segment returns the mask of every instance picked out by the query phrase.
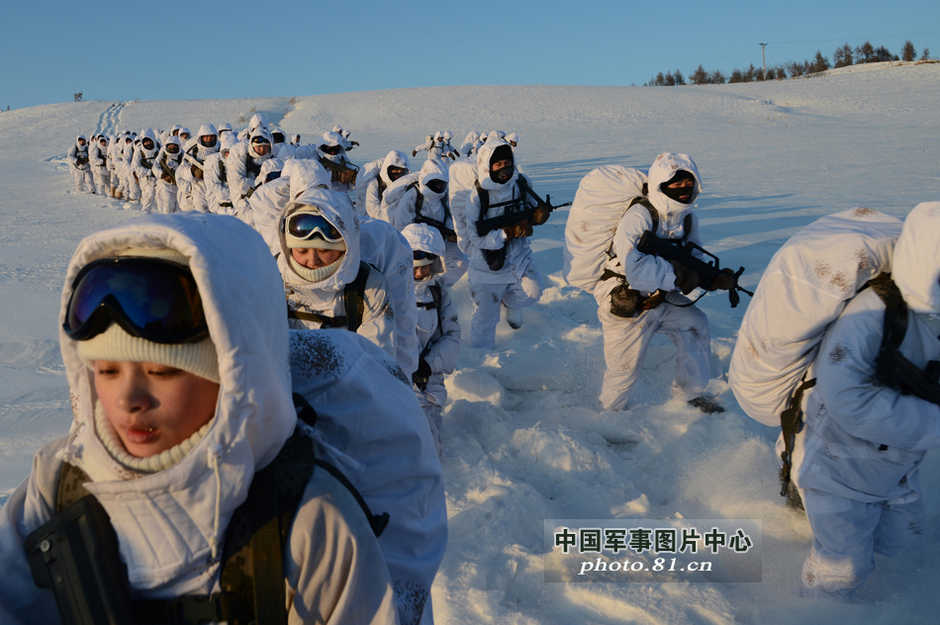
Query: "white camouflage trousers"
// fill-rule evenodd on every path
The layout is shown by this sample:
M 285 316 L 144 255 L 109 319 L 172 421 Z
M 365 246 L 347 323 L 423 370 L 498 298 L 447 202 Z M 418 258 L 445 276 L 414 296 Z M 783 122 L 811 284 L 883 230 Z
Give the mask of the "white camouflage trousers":
M 814 534 L 812 548 L 803 565 L 801 579 L 805 589 L 841 596 L 846 596 L 861 585 L 874 568 L 873 554 L 893 555 L 911 547 L 922 538 L 923 504 L 921 498 L 900 504 L 855 501 L 813 489 L 801 489 L 800 494 Z
M 77 192 L 84 192 L 93 193 L 94 189 L 92 177 L 90 169 L 81 169 L 72 167 L 71 172 L 73 184 L 73 190 Z
M 471 295 L 474 305 L 474 312 L 471 320 L 470 341 L 471 347 L 491 348 L 495 346 L 495 330 L 499 321 L 501 304 L 510 309 L 527 307 L 537 302 L 541 295 L 542 289 L 534 269 L 530 264 L 530 268 L 519 282 L 504 284 L 475 284 L 471 281 Z
M 639 366 L 655 332 L 662 332 L 671 338 L 677 349 L 675 383 L 691 397 L 701 395 L 711 377 L 710 334 L 706 315 L 695 306 L 679 307 L 664 303 L 633 318 L 617 317 L 610 312 L 609 292 L 618 282 L 615 278 L 599 284 L 594 292 L 598 305 L 598 317 L 602 326 L 606 369 L 599 400 L 604 410 L 621 410 L 625 408 L 630 391 L 637 379 Z M 688 299 L 674 292 L 668 295 L 669 300 L 678 303 L 689 303 Z

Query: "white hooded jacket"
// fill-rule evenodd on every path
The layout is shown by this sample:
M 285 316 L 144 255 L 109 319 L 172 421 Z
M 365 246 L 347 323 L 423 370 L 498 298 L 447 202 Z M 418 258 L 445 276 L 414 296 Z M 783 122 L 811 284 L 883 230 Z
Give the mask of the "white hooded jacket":
M 519 196 L 518 182 L 519 172 L 515 163 L 512 177 L 506 183 L 497 183 L 490 178 L 489 168 L 492 155 L 497 148 L 508 144 L 503 140 L 495 137 L 488 140 L 477 152 L 474 173 L 479 186 L 489 193 L 490 208 L 484 216 L 481 199 L 471 181 L 455 184 L 454 177 L 454 167 L 460 168 L 464 164 L 458 163 L 451 168 L 451 183 L 449 187 L 450 204 L 461 241 L 461 250 L 467 254 L 469 261 L 468 274 L 471 282 L 481 284 L 506 284 L 519 282 L 532 261 L 531 249 L 527 237 L 509 239 L 502 229 L 493 230 L 481 237 L 477 232 L 476 223 L 480 219 L 501 216 L 505 207 L 491 207 L 498 203 L 511 200 Z M 488 265 L 481 250 L 496 250 L 500 249 L 507 246 L 504 264 L 501 269 L 494 271 Z
M 418 199 L 419 193 L 421 197 L 420 215 L 444 224 L 448 228 L 453 230 L 453 221 L 447 208 L 445 206 L 447 190 L 437 194 L 425 185 L 432 180 L 441 180 L 447 184 L 449 180 L 447 169 L 441 161 L 434 159 L 430 159 L 425 161 L 415 180 L 410 182 L 410 188 L 404 191 L 393 201 L 393 194 L 389 193 L 385 204 L 389 222 L 400 230 L 417 219 Z
M 288 206 L 277 224 L 280 252 L 277 257 L 278 267 L 282 275 L 289 309 L 301 312 L 311 312 L 333 317 L 347 316 L 343 295 L 345 286 L 355 280 L 360 270 L 360 235 L 358 219 L 354 217 L 352 206 L 346 195 L 319 188 L 313 188 L 305 191 Z M 291 253 L 286 243 L 281 225 L 291 214 L 306 206 L 315 206 L 338 229 L 344 238 L 346 249 L 336 270 L 326 278 L 314 283 L 301 276 L 289 259 Z M 383 349 L 396 358 L 396 328 L 393 310 L 390 304 L 386 280 L 380 269 L 370 266 L 363 296 L 364 304 L 362 321 L 357 331 Z M 317 322 L 291 318 L 290 327 L 316 329 L 322 326 Z
M 365 211 L 371 218 L 390 221 L 383 198 L 383 189 L 386 189 L 394 183 L 388 176 L 388 168 L 394 166 L 408 170 L 408 163 L 406 155 L 402 151 L 393 150 L 387 153 L 383 160 L 376 177 L 367 184 L 365 195 Z
M 149 475 L 130 474 L 111 456 L 95 431 L 93 373 L 79 358 L 76 344 L 60 328 L 60 343 L 71 393 L 74 417 L 67 437 L 46 445 L 36 456 L 32 473 L 0 511 L 0 561 L 6 577 L 0 588 L 0 609 L 4 623 L 57 622 L 52 596 L 34 586 L 20 544 L 26 534 L 51 518 L 57 472 L 63 461 L 75 464 L 92 478 L 86 486 L 105 508 L 116 531 L 132 587 L 145 599 L 218 591 L 219 562 L 226 528 L 236 507 L 245 500 L 254 473 L 271 462 L 296 426 L 288 364 L 288 335 L 282 306 L 271 305 L 282 297 L 280 280 L 264 242 L 250 228 L 232 218 L 191 214 L 151 217 L 89 236 L 80 244 L 69 265 L 61 301 L 60 325 L 76 273 L 89 262 L 133 247 L 171 248 L 186 257 L 199 289 L 211 337 L 219 358 L 220 386 L 216 412 L 204 437 L 174 466 Z M 294 524 L 285 555 L 290 622 L 396 623 L 390 585 L 377 544 L 350 494 L 325 472 L 315 472 L 305 491 Z M 326 541 L 334 548 L 329 558 L 318 546 Z
M 89 159 L 89 150 L 87 141 L 84 135 L 78 135 L 68 153 L 67 157 L 71 166 L 73 169 L 90 170 Z M 79 139 L 86 140 L 85 146 L 79 146 Z
M 457 311 L 448 291 L 441 283 L 446 270 L 444 263 L 445 249 L 444 241 L 437 230 L 426 224 L 410 224 L 402 232 L 413 250 L 421 250 L 438 256 L 432 267 L 432 274 L 430 278 L 415 283 L 415 299 L 418 312 L 417 331 L 419 351 L 430 368 L 432 374 L 451 373 L 455 370 L 460 344 L 460 330 Z M 431 289 L 432 285 L 439 288 L 441 295 L 440 310 L 426 306 L 435 302 Z
M 612 249 L 615 257 L 607 263 L 607 268 L 614 272 L 625 276 L 631 288 L 639 291 L 651 293 L 659 289 L 666 291 L 675 290 L 675 273 L 670 262 L 656 256 L 638 252 L 636 246 L 643 234 L 653 226 L 653 221 L 648 211 L 642 205 L 635 205 L 624 213 L 618 224 L 613 238 Z M 688 240 L 699 244 L 697 218 L 692 209 L 693 203 L 684 204 L 668 198 L 660 189 L 660 185 L 669 180 L 680 170 L 688 171 L 694 176 L 697 192 L 701 192 L 701 179 L 694 161 L 687 154 L 665 153 L 658 156 L 650 168 L 647 178 L 649 200 L 658 213 L 659 221 L 656 236 L 663 238 L 680 238 L 685 234 L 683 224 L 686 214 L 692 213 L 692 229 Z M 596 288 L 606 288 L 599 284 Z
M 919 496 L 918 469 L 927 449 L 940 446 L 940 406 L 876 383 L 875 364 L 883 333 L 884 303 L 870 288 L 853 298 L 827 332 L 814 365 L 817 383 L 806 402 L 805 427 L 798 436 L 794 456 L 795 481 L 802 488 L 812 488 L 856 501 L 902 503 L 915 500 Z M 906 218 L 893 255 L 892 276 L 908 306 L 907 330 L 899 351 L 916 366 L 924 368 L 929 360 L 940 360 L 940 235 L 940 201 L 920 204 Z

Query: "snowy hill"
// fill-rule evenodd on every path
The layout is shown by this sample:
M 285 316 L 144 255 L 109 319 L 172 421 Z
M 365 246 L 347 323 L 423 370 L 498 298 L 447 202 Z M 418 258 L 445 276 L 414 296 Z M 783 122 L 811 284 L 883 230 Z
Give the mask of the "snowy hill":
M 564 284 L 560 276 L 565 210 L 559 210 L 534 235 L 535 260 L 554 282 L 517 332 L 500 323 L 495 353 L 463 349 L 459 369 L 448 381 L 451 402 L 444 414 L 445 479 L 450 521 L 450 545 L 433 591 L 438 624 L 560 625 L 641 623 L 645 625 L 726 624 L 930 623 L 940 607 L 940 497 L 930 497 L 922 562 L 882 561 L 868 586 L 869 604 L 849 605 L 797 597 L 799 570 L 811 538 L 806 519 L 786 508 L 777 494 L 772 431 L 746 418 L 721 380 L 714 389 L 729 410 L 721 415 L 704 416 L 672 397 L 673 347 L 657 339 L 643 366 L 632 410 L 605 414 L 596 406 L 604 358 L 593 298 Z M 66 264 L 77 242 L 92 231 L 133 218 L 111 199 L 72 194 L 64 156 L 77 134 L 180 123 L 194 130 L 205 120 L 243 125 L 253 111 L 308 140 L 339 122 L 362 144 L 350 157 L 364 163 L 392 149 L 409 150 L 437 129 L 450 129 L 458 142 L 469 131 L 502 128 L 520 133 L 519 160 L 537 190 L 559 200 L 572 199 L 580 177 L 596 166 L 613 163 L 646 168 L 660 151 L 686 151 L 695 157 L 705 181 L 699 208 L 705 245 L 729 266 L 745 265 L 744 286 L 754 286 L 772 254 L 791 232 L 821 215 L 863 204 L 902 217 L 918 202 L 940 198 L 940 64 L 886 66 L 863 71 L 839 71 L 811 79 L 681 88 L 471 87 L 413 89 L 291 98 L 150 102 L 81 102 L 34 107 L 0 114 L 0 414 L 0 495 L 13 489 L 28 473 L 33 451 L 68 428 L 69 398 L 56 338 L 56 317 Z M 545 519 L 756 519 L 761 525 L 762 581 L 750 583 L 545 583 Z M 725 372 L 745 304 L 732 310 L 723 296 L 711 295 L 699 302 L 711 322 L 715 370 Z M 929 455 L 922 475 L 928 495 L 940 491 L 940 463 Z M 465 331 L 471 306 L 465 278 L 455 287 Z

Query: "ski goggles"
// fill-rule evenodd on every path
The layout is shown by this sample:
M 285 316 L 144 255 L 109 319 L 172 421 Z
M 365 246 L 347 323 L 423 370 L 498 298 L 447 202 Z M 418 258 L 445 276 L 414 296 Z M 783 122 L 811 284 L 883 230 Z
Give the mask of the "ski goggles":
M 343 237 L 339 230 L 322 215 L 317 213 L 299 212 L 293 214 L 288 217 L 285 227 L 287 234 L 299 240 L 308 240 L 318 235 L 327 242 L 334 243 L 342 241 Z
M 320 151 L 333 156 L 338 155 L 342 152 L 342 146 L 338 145 L 324 145 L 319 146 Z
M 422 250 L 415 250 L 413 253 L 413 264 L 414 268 L 430 265 L 434 263 L 437 260 L 438 256 Z
M 119 257 L 98 260 L 88 264 L 78 274 L 72 284 L 72 292 L 67 305 L 63 329 L 69 338 L 79 341 L 88 340 L 103 332 L 113 323 L 118 323 L 128 334 L 157 343 L 183 343 L 200 341 L 208 336 L 208 327 L 195 279 L 187 268 L 177 263 L 155 258 Z

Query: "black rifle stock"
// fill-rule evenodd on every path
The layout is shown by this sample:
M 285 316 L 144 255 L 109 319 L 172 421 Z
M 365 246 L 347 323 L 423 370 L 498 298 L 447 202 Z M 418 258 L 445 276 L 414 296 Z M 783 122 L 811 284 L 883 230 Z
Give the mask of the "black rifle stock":
M 636 249 L 642 253 L 654 255 L 669 261 L 673 261 L 697 273 L 699 277 L 699 286 L 712 291 L 711 286 L 715 278 L 724 271 L 731 271 L 721 268 L 719 258 L 698 245 L 689 241 L 662 239 L 658 237 L 651 231 L 646 231 L 640 239 Z M 738 279 L 744 271 L 744 267 L 740 267 L 737 272 L 732 273 L 733 285 L 728 291 L 731 307 L 736 307 L 740 300 L 739 291 L 743 292 L 752 297 L 754 293 L 738 285 Z M 696 250 L 714 260 L 707 262 L 691 254 Z

